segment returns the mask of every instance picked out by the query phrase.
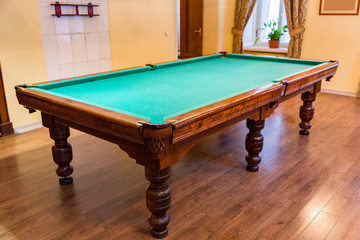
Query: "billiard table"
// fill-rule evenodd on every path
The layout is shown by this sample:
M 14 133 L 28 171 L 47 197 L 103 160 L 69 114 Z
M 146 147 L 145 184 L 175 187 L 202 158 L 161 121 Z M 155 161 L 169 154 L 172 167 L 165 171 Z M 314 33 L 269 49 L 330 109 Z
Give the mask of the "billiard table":
M 245 157 L 248 171 L 258 171 L 261 159 L 260 154 L 263 144 L 263 137 L 261 133 L 265 119 L 271 115 L 279 103 L 300 93 L 304 104 L 300 107 L 300 134 L 308 135 L 314 113 L 312 103 L 320 89 L 322 79 L 330 80 L 337 70 L 338 61 L 318 61 L 224 53 L 219 54 L 140 67 L 38 84 L 15 86 L 18 101 L 32 112 L 36 110 L 41 111 L 43 126 L 49 128 L 50 136 L 55 143 L 52 149 L 53 159 L 58 166 L 56 171 L 61 185 L 71 184 L 73 180 L 71 176 L 73 169 L 70 163 L 72 159 L 72 147 L 67 141 L 71 127 L 106 140 L 115 143 L 139 164 L 145 166 L 145 176 L 150 183 L 146 191 L 146 203 L 151 215 L 149 219 L 152 237 L 163 238 L 167 236 L 170 217 L 167 211 L 170 207 L 171 199 L 170 187 L 166 182 L 170 176 L 170 166 L 175 163 L 193 147 L 197 140 L 224 128 L 246 119 L 249 132 L 246 137 L 245 145 L 248 155 Z

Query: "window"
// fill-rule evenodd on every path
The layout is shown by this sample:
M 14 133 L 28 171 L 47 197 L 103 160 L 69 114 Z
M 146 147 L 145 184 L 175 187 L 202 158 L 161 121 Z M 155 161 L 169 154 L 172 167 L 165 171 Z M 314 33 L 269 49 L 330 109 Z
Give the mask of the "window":
M 258 0 L 255 6 L 252 14 L 247 25 L 246 26 L 244 32 L 244 46 L 253 46 L 256 38 L 260 38 L 255 45 L 263 46 L 267 46 L 268 44 L 267 34 L 266 30 L 259 30 L 259 28 L 264 28 L 264 23 L 273 20 L 279 20 L 279 25 L 282 27 L 287 25 L 285 8 L 283 0 Z M 286 47 L 290 39 L 288 32 L 280 38 L 280 43 L 281 47 Z

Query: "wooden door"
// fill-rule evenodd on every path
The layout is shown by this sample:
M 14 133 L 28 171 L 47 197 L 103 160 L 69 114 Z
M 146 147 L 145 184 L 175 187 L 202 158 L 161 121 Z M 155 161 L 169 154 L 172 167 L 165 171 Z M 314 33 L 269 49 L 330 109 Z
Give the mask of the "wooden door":
M 10 121 L 6 102 L 5 93 L 2 75 L 1 68 L 1 64 L 0 66 L 0 132 L 1 136 L 4 136 L 9 135 L 14 133 L 13 127 L 11 122 Z
M 180 58 L 184 58 L 200 56 L 202 55 L 203 41 L 203 0 L 180 0 Z

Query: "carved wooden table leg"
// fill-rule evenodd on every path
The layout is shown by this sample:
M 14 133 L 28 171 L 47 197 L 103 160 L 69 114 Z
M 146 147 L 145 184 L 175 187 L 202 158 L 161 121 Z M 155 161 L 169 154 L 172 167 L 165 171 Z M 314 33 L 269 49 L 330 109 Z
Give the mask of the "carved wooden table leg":
M 54 162 L 58 165 L 56 172 L 59 177 L 59 181 L 60 185 L 64 185 L 73 184 L 73 179 L 69 176 L 73 173 L 73 168 L 70 164 L 72 157 L 72 149 L 71 145 L 67 142 L 67 138 L 70 136 L 69 127 L 64 126 L 59 124 L 55 124 L 54 128 L 49 128 L 50 132 L 50 137 L 55 141 L 55 145 L 52 148 L 53 158 Z
M 258 154 L 262 151 L 263 143 L 263 136 L 261 133 L 261 131 L 264 127 L 265 120 L 258 120 L 258 121 L 251 119 L 247 119 L 246 127 L 247 126 L 249 130 L 249 132 L 246 137 L 245 147 L 248 152 L 248 155 L 246 156 L 246 160 L 248 164 L 247 166 L 247 170 L 251 172 L 255 172 L 259 170 L 258 164 L 260 163 L 261 159 L 260 155 Z
M 314 93 L 306 92 L 301 95 L 301 99 L 303 100 L 303 104 L 300 108 L 300 113 L 299 115 L 302 121 L 299 125 L 301 129 L 302 128 L 299 132 L 301 135 L 309 135 L 309 130 L 311 127 L 312 126 L 310 122 L 314 115 L 314 107 L 312 106 L 312 102 L 314 101 L 316 97 L 316 93 Z
M 152 214 L 149 218 L 149 223 L 152 228 L 151 233 L 153 237 L 158 239 L 165 238 L 168 234 L 168 228 L 167 226 L 170 220 L 170 215 L 166 212 L 170 208 L 171 200 L 171 191 L 169 186 L 166 182 L 170 176 L 170 167 L 160 170 L 154 170 L 149 168 L 145 168 L 145 174 L 150 183 L 147 189 L 146 194 L 146 199 L 147 207 Z

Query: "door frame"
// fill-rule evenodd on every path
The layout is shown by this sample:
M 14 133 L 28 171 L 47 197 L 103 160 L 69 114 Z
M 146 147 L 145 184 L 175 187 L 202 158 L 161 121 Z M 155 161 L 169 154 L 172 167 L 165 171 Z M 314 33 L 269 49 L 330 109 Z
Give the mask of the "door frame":
M 224 15 L 224 11 L 226 7 L 226 5 L 224 8 L 225 1 L 223 0 L 218 0 L 218 32 L 217 36 L 218 40 L 218 44 L 217 49 L 218 47 L 218 52 L 221 52 L 225 50 L 223 44 L 223 38 L 224 40 L 223 31 L 225 22 Z M 180 0 L 174 0 L 174 4 L 175 8 L 174 10 L 175 14 L 174 25 L 175 23 L 175 36 L 176 34 L 175 41 L 175 55 L 177 60 L 178 60 L 179 50 L 179 44 L 178 36 L 177 36 L 180 26 L 178 26 L 178 19 L 180 19 Z M 205 15 L 205 8 L 206 0 L 204 0 L 204 11 L 203 15 Z M 204 21 L 203 23 L 203 28 L 206 23 Z M 204 42 L 204 37 L 203 40 Z
M 192 1 L 190 0 L 175 0 L 175 8 L 176 36 L 176 40 L 177 58 L 181 57 L 185 58 L 189 58 L 187 57 L 182 55 L 183 50 L 188 47 L 186 39 L 189 37 L 185 35 L 189 33 L 187 32 L 189 31 L 185 31 L 186 27 L 184 23 L 188 22 L 186 18 L 189 16 L 184 12 L 181 10 L 185 9 L 186 3 L 187 5 L 186 1 Z M 201 32 L 201 51 L 200 56 L 203 55 L 203 32 Z M 203 24 L 204 16 L 202 16 L 201 31 L 203 31 Z M 204 5 L 206 0 L 201 0 L 203 3 L 202 9 L 204 12 Z M 204 15 L 203 12 L 202 15 Z
M 12 123 L 10 120 L 7 105 L 5 91 L 4 85 L 1 68 L 1 64 L 0 66 L 0 132 L 1 136 L 5 136 L 9 135 L 14 134 L 14 131 Z

